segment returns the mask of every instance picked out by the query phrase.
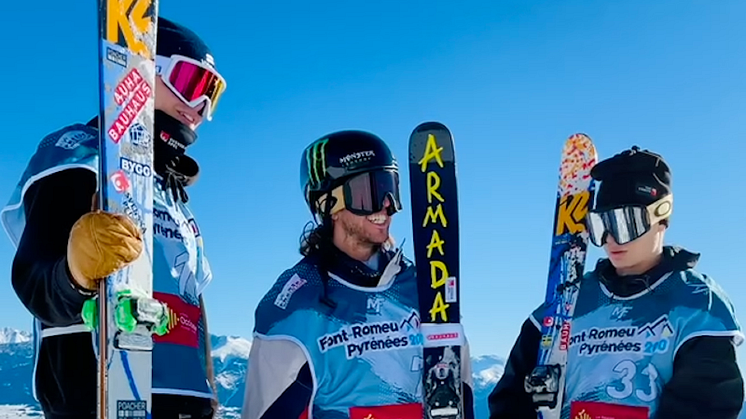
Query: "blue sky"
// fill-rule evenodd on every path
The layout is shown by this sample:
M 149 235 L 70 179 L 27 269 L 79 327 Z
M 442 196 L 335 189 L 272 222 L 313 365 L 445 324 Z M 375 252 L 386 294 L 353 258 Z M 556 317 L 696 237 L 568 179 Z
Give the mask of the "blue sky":
M 370 130 L 387 140 L 399 158 L 405 160 L 408 134 L 420 121 L 437 120 L 449 125 L 456 139 L 460 188 L 463 320 L 475 354 L 507 354 L 524 318 L 544 297 L 559 156 L 564 139 L 576 131 L 593 137 L 602 158 L 635 144 L 663 154 L 672 167 L 676 205 L 667 241 L 703 253 L 699 268 L 714 277 L 730 295 L 741 320 L 746 307 L 741 244 L 746 231 L 742 180 L 746 175 L 743 162 L 746 112 L 746 55 L 743 47 L 745 3 L 729 0 L 714 2 L 673 0 L 609 2 L 568 0 L 564 1 L 400 2 L 264 2 L 163 0 L 162 14 L 195 28 L 209 43 L 229 87 L 213 122 L 204 125 L 191 153 L 202 165 L 202 177 L 190 192 L 216 278 L 205 294 L 212 333 L 251 336 L 254 307 L 279 274 L 298 260 L 298 238 L 309 217 L 300 192 L 298 176 L 301 151 L 306 144 L 331 131 L 352 128 Z M 39 2 L 16 2 L 0 18 L 0 35 L 5 41 L 5 99 L 0 104 L 4 131 L 0 161 L 0 202 L 5 203 L 41 137 L 66 124 L 86 121 L 97 112 L 96 14 L 91 2 L 67 2 L 63 8 L 47 0 Z M 10 284 L 12 245 L 4 238 L 0 242 L 0 325 L 28 329 L 32 321 L 16 298 Z M 412 255 L 408 198 L 403 212 L 394 219 L 393 233 Z M 588 258 L 591 267 L 602 253 L 595 248 Z M 409 196 L 406 181 L 401 192 Z

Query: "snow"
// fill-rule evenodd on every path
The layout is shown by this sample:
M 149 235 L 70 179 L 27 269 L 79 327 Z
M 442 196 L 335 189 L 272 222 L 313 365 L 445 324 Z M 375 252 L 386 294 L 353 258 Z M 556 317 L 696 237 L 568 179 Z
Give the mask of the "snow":
M 242 384 L 245 379 L 244 373 L 228 372 L 222 372 L 215 377 L 216 382 L 223 388 L 228 389 L 236 389 Z
M 212 351 L 213 358 L 218 358 L 224 363 L 228 358 L 234 358 L 248 359 L 251 346 L 251 342 L 246 339 L 238 337 L 227 337 L 226 342 L 222 345 Z
M 221 407 L 216 415 L 216 419 L 239 419 L 241 415 L 240 409 L 236 407 L 224 408 L 226 407 Z
M 503 365 L 495 365 L 491 367 L 480 371 L 475 373 L 474 376 L 475 386 L 482 388 L 485 387 L 493 387 L 499 380 L 503 373 L 504 369 Z
M 4 344 L 8 344 L 29 342 L 31 339 L 31 334 L 25 331 L 21 331 L 9 328 L 2 328 L 0 331 L 0 345 Z
M 8 419 L 12 418 L 17 419 L 39 419 L 43 418 L 43 413 L 35 408 L 27 405 L 0 405 L 0 419 Z
M 504 371 L 505 363 L 505 359 L 501 357 L 493 355 L 485 355 L 472 358 L 472 378 L 473 376 L 475 390 L 480 391 L 488 388 L 491 390 L 500 379 Z

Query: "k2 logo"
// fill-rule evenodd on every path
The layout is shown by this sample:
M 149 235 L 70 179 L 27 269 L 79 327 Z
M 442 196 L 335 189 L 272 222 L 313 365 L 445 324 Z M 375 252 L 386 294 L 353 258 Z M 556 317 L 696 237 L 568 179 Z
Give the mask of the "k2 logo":
M 583 220 L 588 211 L 588 206 L 590 198 L 590 191 L 583 191 L 578 194 L 564 197 L 559 203 L 555 235 L 561 237 L 567 230 L 572 234 L 576 234 L 585 228 Z
M 152 59 L 152 53 L 143 38 L 148 31 L 155 31 L 155 28 L 151 28 L 153 21 L 153 15 L 154 9 L 152 0 L 105 0 L 106 4 L 106 16 L 105 39 L 108 41 L 126 48 L 148 59 Z

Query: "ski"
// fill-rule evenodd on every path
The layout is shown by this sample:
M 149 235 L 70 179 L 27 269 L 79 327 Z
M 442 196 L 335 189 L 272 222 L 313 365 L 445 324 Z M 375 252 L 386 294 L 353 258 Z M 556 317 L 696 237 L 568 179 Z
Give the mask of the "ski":
M 539 419 L 559 419 L 562 411 L 567 358 L 571 329 L 571 322 L 579 289 L 579 283 L 584 273 L 589 238 L 584 219 L 594 199 L 595 185 L 590 175 L 590 171 L 597 161 L 597 154 L 594 144 L 588 136 L 577 133 L 566 139 L 562 153 L 554 216 L 549 269 L 541 329 L 542 337 L 538 354 L 537 366 L 525 380 L 525 389 L 532 395 Z
M 423 373 L 422 384 L 424 419 L 460 419 L 464 417 L 463 393 L 461 373 L 461 347 L 464 343 L 463 330 L 460 322 L 459 245 L 459 226 L 456 163 L 453 139 L 448 127 L 437 122 L 424 122 L 414 129 L 409 140 L 409 166 L 414 255 L 418 281 L 419 307 L 423 340 Z
M 152 177 L 155 75 L 155 56 L 158 0 L 98 0 L 99 62 L 99 185 L 98 205 L 100 209 L 110 212 L 127 214 L 143 230 L 144 250 L 134 263 L 100 283 L 95 331 L 98 361 L 98 418 L 151 418 L 152 347 L 152 325 L 162 318 L 163 307 L 152 303 L 152 255 L 153 245 L 152 227 L 153 181 Z M 144 297 L 141 303 L 131 297 Z

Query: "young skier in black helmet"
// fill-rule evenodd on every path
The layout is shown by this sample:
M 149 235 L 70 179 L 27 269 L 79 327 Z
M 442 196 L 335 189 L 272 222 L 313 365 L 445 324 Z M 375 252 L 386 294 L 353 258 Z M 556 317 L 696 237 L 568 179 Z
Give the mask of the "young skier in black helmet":
M 92 335 L 83 323 L 81 313 L 84 303 L 98 292 L 98 281 L 132 262 L 142 250 L 139 228 L 127 217 L 97 210 L 98 134 L 99 122 L 97 117 L 84 124 L 76 123 L 51 133 L 42 140 L 1 216 L 3 225 L 17 249 L 12 266 L 12 284 L 19 298 L 35 319 L 37 342 L 34 391 L 47 419 L 95 418 L 97 401 L 97 364 Z M 217 403 L 209 353 L 209 336 L 205 321 L 202 294 L 212 277 L 196 222 L 187 204 L 186 188 L 198 177 L 199 165 L 184 152 L 196 139 L 196 130 L 204 119 L 211 119 L 226 84 L 215 68 L 214 60 L 206 44 L 190 29 L 161 17 L 157 27 L 155 106 L 155 138 L 151 139 L 132 134 L 130 141 L 154 141 L 154 262 L 154 297 L 167 304 L 179 320 L 166 335 L 154 336 L 153 365 L 153 418 L 210 418 Z
M 669 227 L 673 206 L 670 168 L 660 155 L 634 147 L 595 165 L 590 175 L 600 183 L 594 209 L 585 217 L 592 244 L 604 248 L 608 258 L 601 259 L 580 283 L 579 294 L 571 325 L 564 396 L 562 403 L 562 418 L 655 419 L 736 419 L 744 401 L 743 379 L 736 361 L 735 349 L 744 339 L 728 296 L 712 278 L 694 269 L 700 255 L 679 247 L 664 245 L 664 234 Z M 490 419 L 533 419 L 537 417 L 531 395 L 527 393 L 525 380 L 536 366 L 542 318 L 540 308 L 526 320 L 508 359 L 504 374 L 489 397 Z
M 249 361 L 243 419 L 363 418 L 422 418 L 422 348 L 419 338 L 419 319 L 415 268 L 394 245 L 389 229 L 394 215 L 401 209 L 398 165 L 388 146 L 375 135 L 360 131 L 341 131 L 322 137 L 304 149 L 301 160 L 301 187 L 307 204 L 319 225 L 303 237 L 300 250 L 303 259 L 283 273 L 264 297 L 255 311 L 255 331 Z M 464 418 L 474 419 L 468 346 L 462 348 L 462 378 L 466 403 Z

